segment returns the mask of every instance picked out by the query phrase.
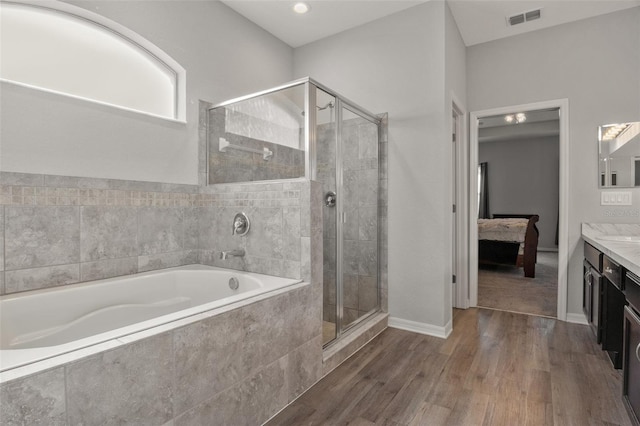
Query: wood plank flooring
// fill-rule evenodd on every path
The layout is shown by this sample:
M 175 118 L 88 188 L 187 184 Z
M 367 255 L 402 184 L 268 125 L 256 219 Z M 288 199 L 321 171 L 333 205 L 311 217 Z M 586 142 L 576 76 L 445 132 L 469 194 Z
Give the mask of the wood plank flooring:
M 484 309 L 454 310 L 454 331 L 447 340 L 389 328 L 309 390 L 266 425 L 412 425 L 608 425 L 631 425 L 621 400 L 621 373 L 613 369 L 586 326 L 557 321 L 553 319 Z

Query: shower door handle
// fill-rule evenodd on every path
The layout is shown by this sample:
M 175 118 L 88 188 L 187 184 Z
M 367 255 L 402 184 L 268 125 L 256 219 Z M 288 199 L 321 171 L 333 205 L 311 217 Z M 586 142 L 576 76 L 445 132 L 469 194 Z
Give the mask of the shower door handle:
M 325 205 L 328 207 L 335 207 L 337 198 L 337 194 L 335 192 L 331 191 L 325 194 Z

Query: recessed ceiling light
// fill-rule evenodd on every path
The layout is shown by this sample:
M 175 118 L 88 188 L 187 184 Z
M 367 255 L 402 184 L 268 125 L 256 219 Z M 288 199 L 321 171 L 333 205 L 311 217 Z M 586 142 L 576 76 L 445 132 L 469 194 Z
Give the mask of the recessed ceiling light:
M 511 114 L 504 116 L 504 120 L 508 123 L 513 123 L 518 124 L 524 122 L 527 118 L 525 114 L 523 113 L 518 113 L 516 114 Z
M 310 7 L 308 4 L 301 2 L 294 4 L 293 9 L 294 11 L 299 14 L 303 14 L 307 13 L 310 9 Z

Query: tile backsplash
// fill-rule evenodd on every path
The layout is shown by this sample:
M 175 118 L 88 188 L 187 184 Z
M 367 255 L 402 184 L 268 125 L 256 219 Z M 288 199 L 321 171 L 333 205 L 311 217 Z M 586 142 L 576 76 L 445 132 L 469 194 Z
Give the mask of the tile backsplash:
M 0 285 L 2 294 L 70 284 L 188 264 L 201 263 L 300 279 L 303 269 L 310 267 L 301 261 L 301 250 L 308 249 L 309 185 L 306 181 L 221 185 L 202 188 L 195 185 L 178 185 L 155 183 L 0 172 L 0 245 Z M 245 211 L 253 222 L 251 232 L 245 237 L 231 236 L 232 217 L 239 211 Z M 244 247 L 247 256 L 223 261 L 219 259 L 220 251 Z M 300 204 L 306 200 L 306 208 Z

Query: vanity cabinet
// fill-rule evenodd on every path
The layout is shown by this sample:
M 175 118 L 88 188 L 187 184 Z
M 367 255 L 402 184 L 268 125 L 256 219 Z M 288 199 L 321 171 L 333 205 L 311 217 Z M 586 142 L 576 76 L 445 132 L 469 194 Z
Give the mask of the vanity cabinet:
M 582 234 L 585 244 L 583 309 L 601 347 L 607 352 L 616 368 L 622 368 L 622 397 L 632 423 L 636 426 L 640 426 L 640 254 L 637 243 L 640 232 L 640 224 L 582 224 Z
M 624 284 L 625 294 L 629 305 L 625 307 L 624 313 L 623 356 L 623 399 L 632 421 L 636 425 L 640 425 L 640 310 L 640 277 L 639 277 L 627 271 Z
M 583 292 L 583 311 L 593 332 L 597 342 L 607 353 L 616 369 L 622 368 L 623 330 L 624 307 L 627 303 L 625 296 L 622 291 L 622 279 L 625 269 L 590 244 L 584 243 L 584 260 L 583 269 L 584 273 Z
M 584 255 L 583 274 L 584 278 L 583 287 L 583 311 L 594 334 L 599 345 L 601 343 L 602 335 L 602 320 L 601 316 L 602 294 L 602 270 L 603 254 L 598 250 L 586 242 L 584 245 Z
M 622 292 L 623 284 L 622 279 L 624 275 L 624 269 L 617 263 L 609 258 L 605 255 L 603 258 L 601 313 L 601 330 L 602 336 L 601 341 L 602 349 L 606 351 L 616 369 L 622 369 L 623 332 L 624 316 L 624 310 L 627 303 L 624 293 Z

